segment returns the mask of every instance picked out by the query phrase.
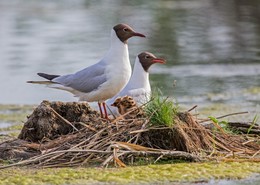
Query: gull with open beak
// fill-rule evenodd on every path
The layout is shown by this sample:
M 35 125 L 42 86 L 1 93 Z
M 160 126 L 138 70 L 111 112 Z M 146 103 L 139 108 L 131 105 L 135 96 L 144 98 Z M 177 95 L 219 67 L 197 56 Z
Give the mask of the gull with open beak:
M 133 97 L 137 104 L 139 106 L 145 103 L 150 100 L 151 92 L 151 88 L 149 80 L 149 75 L 148 70 L 151 66 L 152 65 L 157 63 L 161 64 L 165 64 L 166 63 L 165 59 L 159 58 L 158 58 L 154 55 L 152 53 L 146 52 L 141 52 L 136 58 L 133 73 L 127 85 L 116 95 L 112 98 L 108 100 L 107 101 L 107 105 L 112 112 L 113 114 L 118 115 L 117 109 L 114 108 L 116 107 L 111 106 L 115 101 L 118 97 L 122 97 L 127 95 Z
M 72 93 L 77 97 L 79 97 L 79 101 L 83 101 L 92 102 L 97 101 L 99 106 L 101 117 L 104 117 L 102 110 L 102 105 L 104 109 L 105 118 L 107 118 L 107 113 L 105 104 L 105 100 L 111 98 L 117 94 L 128 82 L 132 73 L 129 57 L 127 41 L 130 38 L 136 36 L 141 37 L 145 37 L 143 34 L 136 32 L 129 26 L 125 24 L 117 24 L 111 31 L 111 43 L 110 48 L 103 58 L 99 62 L 95 64 L 85 68 L 75 73 L 66 75 L 52 75 L 44 73 L 38 73 L 38 75 L 48 80 L 49 81 L 28 81 L 28 83 L 46 84 L 49 87 L 68 91 Z

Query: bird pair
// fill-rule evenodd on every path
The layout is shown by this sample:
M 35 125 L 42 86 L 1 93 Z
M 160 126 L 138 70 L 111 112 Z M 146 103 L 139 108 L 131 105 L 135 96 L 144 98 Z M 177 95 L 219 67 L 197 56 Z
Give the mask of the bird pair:
M 79 97 L 79 101 L 98 102 L 99 109 L 102 117 L 108 118 L 105 101 L 108 100 L 108 105 L 112 104 L 117 97 L 120 96 L 130 95 L 138 102 L 142 102 L 144 98 L 149 99 L 151 89 L 149 81 L 149 77 L 148 70 L 151 65 L 155 63 L 165 63 L 164 59 L 157 58 L 152 54 L 148 52 L 143 52 L 136 57 L 133 73 L 131 77 L 132 71 L 129 58 L 129 55 L 127 42 L 129 38 L 137 36 L 138 37 L 146 37 L 143 34 L 136 32 L 129 26 L 125 24 L 118 24 L 111 29 L 111 43 L 110 48 L 103 58 L 97 63 L 72 74 L 64 75 L 52 75 L 44 73 L 38 73 L 38 75 L 48 80 L 49 81 L 27 81 L 30 83 L 44 84 L 49 87 L 69 91 L 77 97 Z M 103 105 L 104 112 L 101 110 Z

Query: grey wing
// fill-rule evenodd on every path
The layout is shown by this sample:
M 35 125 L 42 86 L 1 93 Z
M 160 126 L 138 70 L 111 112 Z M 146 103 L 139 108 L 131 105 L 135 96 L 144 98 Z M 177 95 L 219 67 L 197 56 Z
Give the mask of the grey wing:
M 84 69 L 73 74 L 65 75 L 56 78 L 52 81 L 61 84 L 65 86 L 70 87 L 76 90 L 87 93 L 99 88 L 99 86 L 106 82 L 105 68 L 104 64 L 100 63 L 98 63 Z

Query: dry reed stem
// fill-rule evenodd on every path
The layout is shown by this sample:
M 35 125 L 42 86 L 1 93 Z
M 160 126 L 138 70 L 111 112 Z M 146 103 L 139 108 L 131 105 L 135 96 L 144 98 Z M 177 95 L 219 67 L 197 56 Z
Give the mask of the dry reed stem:
M 58 113 L 51 107 L 49 105 L 49 109 L 52 111 L 53 111 L 54 114 L 63 121 L 67 124 L 71 126 L 71 127 L 77 131 L 79 131 L 77 128 L 66 119 L 63 117 Z
M 42 154 L 20 162 L 5 166 L 0 166 L 0 169 L 15 166 L 29 166 L 56 167 L 79 166 L 95 163 L 105 167 L 113 162 L 120 167 L 124 167 L 130 155 L 133 162 L 140 156 L 155 157 L 154 163 L 163 157 L 180 158 L 192 161 L 200 161 L 201 152 L 211 153 L 208 159 L 219 159 L 218 155 L 222 156 L 222 160 L 231 157 L 240 157 L 256 159 L 260 152 L 260 145 L 256 144 L 257 138 L 244 138 L 241 136 L 233 136 L 227 133 L 221 128 L 217 127 L 220 132 L 208 130 L 199 124 L 197 119 L 189 113 L 178 113 L 175 118 L 173 127 L 148 127 L 150 117 L 142 119 L 121 120 L 126 114 L 119 118 L 114 120 L 110 123 L 102 122 L 98 125 L 94 122 L 84 123 L 85 127 L 76 132 L 61 137 L 41 144 L 33 143 L 24 145 L 26 147 L 42 151 Z M 173 151 L 176 149 L 183 151 Z

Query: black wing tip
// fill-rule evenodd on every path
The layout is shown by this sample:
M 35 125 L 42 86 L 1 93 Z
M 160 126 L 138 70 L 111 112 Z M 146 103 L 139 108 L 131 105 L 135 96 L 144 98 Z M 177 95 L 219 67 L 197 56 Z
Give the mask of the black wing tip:
M 46 73 L 37 73 L 37 75 L 41 76 L 45 74 Z
M 38 76 L 39 74 L 39 76 L 49 80 L 53 80 L 53 79 L 58 77 L 61 75 L 52 75 L 44 73 L 37 73 Z
M 37 73 L 38 76 L 46 78 L 44 77 L 49 74 L 44 73 Z

